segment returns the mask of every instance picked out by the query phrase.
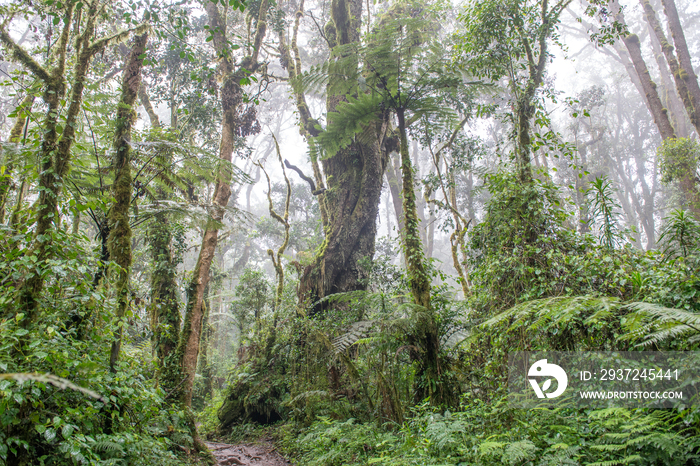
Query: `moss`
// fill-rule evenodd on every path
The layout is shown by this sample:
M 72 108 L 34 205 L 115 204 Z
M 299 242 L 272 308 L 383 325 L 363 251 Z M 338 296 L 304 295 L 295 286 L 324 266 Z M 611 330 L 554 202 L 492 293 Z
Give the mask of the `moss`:
M 329 21 L 324 27 L 324 33 L 329 44 L 330 49 L 337 46 L 337 33 L 335 25 Z

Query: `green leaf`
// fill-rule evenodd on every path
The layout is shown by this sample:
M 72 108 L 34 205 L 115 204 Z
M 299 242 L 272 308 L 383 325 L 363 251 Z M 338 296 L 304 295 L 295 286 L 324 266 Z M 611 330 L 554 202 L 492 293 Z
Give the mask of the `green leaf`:
M 56 437 L 56 431 L 52 428 L 48 428 L 44 433 L 44 435 L 45 439 L 49 442 L 53 441 Z

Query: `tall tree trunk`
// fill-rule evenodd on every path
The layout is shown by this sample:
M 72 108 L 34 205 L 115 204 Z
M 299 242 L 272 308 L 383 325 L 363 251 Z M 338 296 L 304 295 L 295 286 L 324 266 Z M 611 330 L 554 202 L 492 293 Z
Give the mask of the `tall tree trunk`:
M 694 71 L 690 55 L 683 30 L 680 21 L 674 0 L 662 0 L 664 11 L 668 19 L 669 26 L 679 60 L 680 66 L 679 76 L 686 84 L 690 98 L 690 105 L 685 108 L 692 109 L 691 120 L 700 137 L 700 87 L 697 76 Z
M 679 63 L 674 54 L 674 47 L 668 42 L 654 10 L 649 0 L 641 0 L 645 13 L 645 17 L 657 39 L 673 76 L 677 92 L 690 119 L 699 136 L 700 134 L 700 110 L 697 106 L 700 101 L 695 102 L 689 90 L 690 76 L 685 70 L 680 67 Z M 680 30 L 681 39 L 684 43 L 686 42 Z M 697 78 L 695 82 L 697 87 Z
M 675 133 L 668 116 L 667 111 L 663 106 L 658 94 L 656 85 L 652 80 L 645 62 L 642 56 L 640 41 L 638 36 L 634 34 L 628 34 L 622 38 L 625 45 L 629 53 L 637 76 L 644 92 L 645 102 L 663 139 L 671 138 L 675 137 Z M 617 0 L 608 2 L 616 20 L 622 24 L 626 24 L 619 4 Z
M 354 142 L 331 157 L 321 160 L 328 190 L 324 194 L 325 207 L 327 211 L 326 237 L 313 265 L 304 270 L 299 287 L 299 297 L 302 302 L 309 300 L 314 304 L 320 299 L 335 293 L 364 289 L 361 280 L 363 273 L 359 264 L 361 259 L 373 256 L 376 231 L 376 223 L 381 195 L 382 181 L 388 152 L 384 147 L 384 140 L 381 136 L 382 123 L 369 125 L 365 130 L 369 133 L 361 140 L 373 142 Z M 331 46 L 331 56 L 344 52 L 342 46 L 359 41 L 359 33 L 362 4 L 361 0 L 333 0 L 331 7 L 331 21 L 326 27 L 326 34 Z M 327 100 L 327 112 L 334 112 L 338 104 L 345 100 L 344 96 L 329 93 Z M 323 309 L 323 305 L 316 304 L 312 312 L 318 312 Z
M 180 361 L 184 381 L 180 386 L 178 396 L 186 407 L 191 407 L 192 392 L 198 356 L 203 313 L 204 291 L 208 283 L 209 273 L 218 240 L 218 233 L 231 192 L 230 184 L 232 179 L 231 164 L 237 136 L 243 136 L 251 133 L 252 129 L 244 127 L 240 113 L 243 100 L 243 90 L 239 83 L 259 68 L 258 55 L 267 27 L 266 18 L 268 7 L 268 0 L 263 0 L 260 6 L 252 55 L 243 59 L 238 69 L 234 70 L 229 42 L 226 36 L 226 26 L 215 3 L 209 1 L 205 5 L 213 44 L 219 60 L 219 75 L 222 81 L 221 92 L 221 103 L 223 116 L 219 156 L 221 161 L 217 175 L 210 218 L 207 222 L 198 259 L 188 286 L 185 319 L 177 351 L 176 360 Z
M 167 392 L 173 392 L 180 380 L 180 370 L 171 371 L 179 364 L 172 364 L 171 359 L 179 343 L 181 321 L 176 272 L 177 263 L 172 253 L 172 226 L 168 214 L 164 212 L 157 212 L 147 231 L 147 240 L 149 244 L 152 260 L 149 313 L 152 336 L 152 345 L 156 356 L 160 362 L 160 368 L 157 378 L 162 388 Z M 152 128 L 157 130 L 162 127 L 159 118 L 152 105 L 143 81 L 139 89 L 139 99 L 147 113 Z M 169 196 L 160 188 L 156 188 L 158 199 L 165 200 Z
M 121 99 L 118 105 L 114 141 L 115 154 L 114 158 L 115 178 L 113 186 L 115 201 L 109 212 L 109 231 L 108 246 L 110 257 L 119 267 L 115 288 L 116 288 L 117 304 L 116 317 L 118 328 L 115 339 L 112 344 L 110 355 L 110 369 L 115 372 L 120 351 L 123 329 L 123 320 L 128 306 L 128 282 L 132 260 L 131 241 L 131 230 L 129 222 L 129 210 L 132 192 L 131 159 L 131 130 L 136 118 L 136 113 L 133 107 L 137 97 L 141 82 L 141 75 L 148 33 L 135 37 L 133 45 L 125 66 L 123 74 Z
M 414 173 L 408 147 L 407 134 L 404 109 L 399 107 L 397 114 L 400 143 L 401 166 L 403 193 L 403 209 L 405 218 L 404 245 L 404 253 L 406 258 L 409 287 L 415 304 L 421 307 L 416 312 L 417 317 L 409 341 L 422 352 L 412 351 L 412 358 L 419 363 L 416 375 L 415 393 L 416 401 L 421 401 L 427 397 L 431 397 L 431 401 L 438 404 L 444 401 L 443 385 L 440 380 L 439 339 L 436 317 L 431 305 L 431 288 L 430 277 L 427 270 L 420 233 L 420 222 L 417 211 L 414 183 Z
M 148 241 L 150 246 L 153 263 L 151 275 L 151 300 L 149 308 L 154 351 L 161 364 L 161 372 L 158 376 L 165 391 L 172 391 L 178 382 L 179 370 L 174 374 L 167 375 L 162 372 L 173 366 L 166 361 L 178 346 L 181 322 L 179 297 L 177 293 L 176 266 L 171 250 L 172 234 L 170 230 L 172 226 L 166 213 L 158 212 L 148 230 Z
M 662 87 L 660 94 L 662 101 L 670 109 L 670 120 L 675 132 L 678 137 L 688 137 L 690 131 L 687 122 L 689 120 L 684 105 L 676 91 L 676 87 L 674 83 L 674 79 L 670 71 L 660 43 L 651 25 L 648 27 L 650 34 L 653 53 L 659 69 Z
M 415 304 L 430 309 L 430 280 L 425 265 L 425 258 L 420 233 L 420 220 L 417 213 L 416 198 L 414 187 L 414 173 L 409 153 L 407 140 L 405 118 L 403 109 L 399 109 L 397 113 L 400 137 L 400 147 L 403 193 L 403 209 L 405 217 L 405 235 L 404 239 L 409 285 Z
M 35 231 L 36 240 L 33 248 L 40 268 L 46 260 L 46 244 L 50 242 L 46 236 L 54 217 L 54 210 L 48 211 L 56 202 L 54 193 L 56 180 L 54 154 L 57 150 L 59 134 L 57 130 L 58 124 L 60 103 L 65 94 L 64 74 L 69 36 L 73 16 L 74 4 L 70 3 L 64 15 L 62 32 L 55 47 L 56 63 L 50 73 L 33 60 L 30 55 L 12 41 L 11 37 L 4 30 L 0 31 L 0 39 L 12 52 L 15 58 L 31 71 L 34 76 L 43 81 L 46 87 L 43 97 L 47 110 L 42 126 L 43 136 L 39 152 L 39 157 L 41 169 L 39 179 L 40 194 L 38 203 L 39 209 Z M 29 315 L 25 322 L 32 322 L 36 317 L 36 300 L 43 287 L 43 273 L 35 269 L 19 291 L 20 306 Z

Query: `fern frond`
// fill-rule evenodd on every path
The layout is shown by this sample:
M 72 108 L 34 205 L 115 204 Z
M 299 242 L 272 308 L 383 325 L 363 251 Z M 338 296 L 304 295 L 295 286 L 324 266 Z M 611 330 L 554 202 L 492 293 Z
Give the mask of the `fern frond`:
M 336 112 L 328 113 L 329 122 L 325 130 L 315 138 L 323 149 L 323 157 L 328 158 L 334 156 L 339 150 L 348 146 L 360 132 L 365 131 L 367 125 L 376 119 L 380 111 L 383 100 L 381 96 L 374 93 L 366 94 L 362 93 L 357 97 L 348 97 L 347 101 L 339 103 L 336 108 Z
M 642 339 L 641 346 L 647 346 L 672 339 L 686 338 L 690 341 L 696 341 L 700 335 L 700 314 L 693 313 L 685 310 L 670 308 L 651 303 L 637 302 L 625 306 L 634 312 L 632 318 L 627 326 L 630 331 L 622 338 L 631 339 Z
M 334 339 L 332 343 L 333 349 L 335 353 L 342 352 L 366 336 L 375 326 L 375 321 L 361 321 L 353 323 L 347 332 Z

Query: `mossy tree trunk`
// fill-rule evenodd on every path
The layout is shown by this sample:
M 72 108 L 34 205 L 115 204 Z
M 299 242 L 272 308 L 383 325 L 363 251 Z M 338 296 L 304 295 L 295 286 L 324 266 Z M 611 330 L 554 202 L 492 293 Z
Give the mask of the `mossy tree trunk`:
M 41 170 L 39 178 L 40 196 L 39 194 L 35 249 L 39 265 L 46 259 L 46 240 L 45 235 L 53 221 L 54 211 L 48 212 L 49 208 L 56 203 L 54 192 L 56 182 L 54 155 L 57 150 L 59 135 L 58 130 L 59 109 L 61 100 L 65 95 L 65 76 L 66 54 L 73 17 L 74 5 L 72 1 L 65 9 L 61 34 L 55 46 L 55 65 L 50 71 L 46 70 L 34 60 L 26 51 L 16 44 L 4 30 L 0 31 L 0 39 L 12 53 L 15 59 L 21 63 L 38 79 L 42 81 L 45 87 L 43 99 L 47 107 L 46 115 L 42 124 L 43 136 L 39 152 Z M 43 286 L 42 271 L 38 269 L 32 272 L 20 291 L 20 305 L 28 313 L 29 321 L 34 320 L 35 300 Z
M 389 153 L 383 145 L 382 131 L 384 120 L 365 128 L 366 135 L 321 162 L 327 190 L 318 196 L 324 223 L 325 239 L 312 264 L 303 271 L 298 291 L 300 301 L 313 303 L 332 294 L 363 289 L 361 280 L 363 273 L 359 264 L 362 258 L 373 256 L 376 233 L 376 218 L 378 214 L 384 172 Z M 325 33 L 330 45 L 332 57 L 349 44 L 359 42 L 362 8 L 362 0 L 334 0 L 331 5 L 331 21 L 325 26 Z M 312 119 L 301 92 L 294 89 L 303 133 L 309 138 L 317 135 L 316 120 Z M 345 96 L 328 93 L 327 100 L 327 112 L 334 112 L 340 102 L 345 101 Z M 301 67 L 296 48 L 296 27 L 291 48 L 296 52 L 294 61 L 288 53 L 288 63 L 295 63 L 294 68 L 290 65 L 290 76 Z M 316 182 L 322 191 L 324 185 L 317 162 L 312 160 Z M 319 312 L 324 308 L 321 304 L 315 304 L 312 312 Z
M 170 386 L 168 382 L 173 382 L 173 377 L 164 377 L 162 373 L 169 365 L 166 361 L 178 346 L 181 322 L 177 280 L 176 275 L 176 266 L 171 249 L 172 236 L 170 223 L 167 214 L 160 212 L 155 215 L 148 231 L 148 240 L 152 257 L 151 288 L 151 299 L 149 310 L 154 351 L 161 365 L 161 371 L 158 377 L 166 392 L 173 390 L 175 386 Z
M 132 127 L 137 116 L 133 107 L 137 97 L 141 82 L 141 75 L 148 33 L 136 36 L 123 72 L 122 93 L 117 112 L 114 140 L 114 162 L 115 176 L 113 187 L 114 203 L 111 207 L 108 218 L 109 228 L 108 246 L 110 257 L 119 267 L 115 284 L 117 300 L 116 318 L 118 329 L 110 350 L 110 368 L 114 373 L 120 352 L 124 321 L 128 304 L 128 280 L 132 261 L 131 238 L 131 230 L 129 220 L 129 211 L 132 193 L 131 154 L 130 144 Z
M 22 134 L 28 121 L 28 115 L 31 111 L 32 105 L 35 98 L 33 94 L 28 94 L 22 101 L 15 110 L 17 116 L 14 124 L 10 132 L 8 140 L 10 143 L 19 144 L 21 140 Z M 4 222 L 6 210 L 6 204 L 12 185 L 12 177 L 14 169 L 14 163 L 9 157 L 4 166 L 5 169 L 3 174 L 0 174 L 0 223 Z
M 109 44 L 126 39 L 132 30 L 123 31 L 92 42 L 96 23 L 105 4 L 93 3 L 85 14 L 81 14 L 74 20 L 75 3 L 69 2 L 64 13 L 62 32 L 55 46 L 55 64 L 51 71 L 44 69 L 0 27 L 0 39 L 12 53 L 13 57 L 29 70 L 45 87 L 43 99 L 47 106 L 47 113 L 42 125 L 44 132 L 39 153 L 41 171 L 39 175 L 39 198 L 37 202 L 35 237 L 32 252 L 37 258 L 37 268 L 31 272 L 19 291 L 20 306 L 28 315 L 27 323 L 35 320 L 39 297 L 44 285 L 43 266 L 49 258 L 53 225 L 58 223 L 58 204 L 63 185 L 63 179 L 68 170 L 77 121 L 82 104 L 83 92 L 91 59 Z M 65 72 L 68 44 L 73 23 L 81 31 L 76 38 L 74 48 L 75 61 L 71 91 L 63 125 L 59 124 L 61 102 L 66 92 L 66 77 Z M 81 24 L 84 16 L 85 22 Z
M 421 351 L 412 351 L 412 358 L 419 364 L 416 376 L 415 397 L 418 402 L 430 396 L 433 402 L 441 403 L 444 398 L 441 393 L 440 373 L 439 340 L 437 321 L 431 302 L 431 281 L 426 265 L 420 233 L 420 221 L 417 213 L 414 174 L 408 146 L 406 122 L 404 108 L 396 108 L 400 141 L 401 170 L 402 178 L 402 207 L 404 214 L 404 230 L 403 239 L 409 285 L 414 303 L 420 307 L 416 312 L 417 318 L 414 323 L 415 330 L 409 338 L 412 344 Z
M 700 85 L 692 64 L 691 58 L 685 37 L 674 0 L 662 0 L 665 14 L 668 19 L 669 28 L 672 36 L 678 58 L 679 66 L 678 76 L 685 84 L 688 91 L 689 103 L 683 102 L 687 109 L 690 113 L 691 122 L 700 136 Z

